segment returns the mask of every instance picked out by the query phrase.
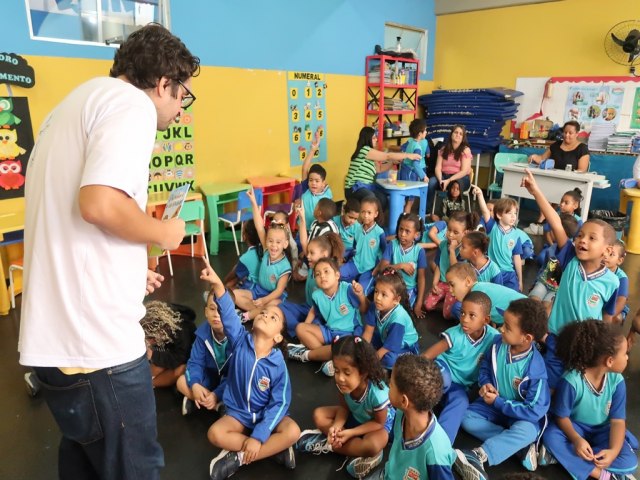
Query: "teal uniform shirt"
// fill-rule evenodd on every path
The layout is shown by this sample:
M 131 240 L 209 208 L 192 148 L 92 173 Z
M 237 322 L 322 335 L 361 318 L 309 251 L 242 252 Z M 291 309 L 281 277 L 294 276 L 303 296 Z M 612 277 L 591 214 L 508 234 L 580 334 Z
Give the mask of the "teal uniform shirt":
M 307 190 L 302 194 L 301 198 L 304 208 L 305 215 L 304 217 L 307 230 L 310 231 L 311 225 L 315 219 L 314 215 L 314 211 L 320 199 L 325 198 L 333 199 L 331 188 L 327 185 L 323 191 L 317 194 L 312 193 L 307 186 Z M 298 223 L 302 219 L 298 218 Z
M 445 240 L 440 243 L 440 244 L 437 250 L 434 259 L 435 264 L 439 266 L 440 272 L 440 282 L 446 282 L 446 274 L 450 267 L 449 242 Z M 460 249 L 461 245 L 458 245 L 455 250 L 457 260 L 460 261 L 462 260 L 459 254 Z
M 240 256 L 236 270 L 236 276 L 240 279 L 247 280 L 256 284 L 258 277 L 261 262 L 261 260 L 258 254 L 258 248 L 254 246 L 250 246 L 247 251 Z
M 410 316 L 402 305 L 398 304 L 383 317 L 380 317 L 380 312 L 376 310 L 375 319 L 376 317 L 376 328 L 379 334 L 384 347 L 396 353 L 406 350 L 406 347 L 410 347 L 417 344 L 419 337 L 412 320 Z M 388 348 L 392 346 L 397 346 L 402 347 L 399 349 Z
M 384 230 L 375 222 L 366 232 L 359 222 L 354 236 L 355 246 L 355 255 L 353 259 L 354 264 L 359 273 L 373 270 L 379 261 L 386 245 Z
M 348 227 L 344 225 L 341 215 L 336 215 L 333 219 L 338 228 L 339 233 L 343 243 L 345 251 L 353 248 L 354 242 L 355 231 L 358 224 L 357 221 L 352 224 Z
M 405 251 L 396 238 L 393 241 L 388 244 L 383 254 L 382 258 L 386 260 L 392 265 L 403 263 L 412 263 L 415 269 L 413 275 L 408 274 L 402 270 L 400 271 L 401 275 L 405 282 L 408 291 L 417 287 L 417 281 L 418 269 L 427 269 L 427 263 L 425 251 L 416 244 L 413 244 Z
M 502 272 L 496 263 L 489 258 L 488 257 L 488 261 L 480 270 L 474 269 L 476 273 L 477 279 L 479 282 L 500 283 L 501 285 L 502 277 Z
M 517 228 L 513 227 L 506 231 L 499 223 L 492 219 L 487 223 L 487 233 L 490 239 L 488 253 L 489 258 L 496 262 L 501 271 L 507 272 L 511 272 L 515 270 L 513 263 L 513 255 L 522 255 L 522 251 L 521 238 Z
M 483 334 L 478 340 L 474 340 L 465 333 L 460 324 L 448 329 L 440 335 L 444 338 L 450 348 L 437 357 L 447 364 L 451 373 L 452 381 L 467 388 L 477 383 L 480 364 L 485 354 L 500 333 L 491 326 L 485 326 Z
M 321 318 L 330 329 L 346 332 L 350 332 L 354 331 L 356 327 L 362 324 L 359 308 L 360 303 L 358 298 L 355 294 L 351 285 L 341 281 L 337 291 L 332 297 L 328 297 L 323 291 L 319 289 L 312 293 L 312 305 L 316 314 Z
M 413 160 L 406 158 L 402 161 L 400 168 L 400 179 L 409 180 L 422 181 L 426 175 L 425 168 L 426 164 L 424 160 L 425 151 L 424 151 L 420 141 L 410 138 L 407 143 L 405 152 L 422 155 L 421 156 L 420 160 Z
M 407 479 L 408 480 L 449 479 L 453 480 L 452 466 L 456 457 L 449 438 L 437 421 L 436 416 L 432 413 L 427 429 L 415 439 L 405 440 L 403 431 L 405 421 L 403 411 L 397 410 L 393 430 L 393 442 L 389 454 L 389 458 L 385 466 L 385 480 Z
M 607 372 L 602 386 L 599 391 L 582 373 L 572 370 L 564 373 L 555 394 L 552 411 L 556 415 L 562 418 L 568 418 L 583 425 L 597 427 L 610 423 L 610 419 L 626 419 L 626 387 L 623 376 L 619 373 Z
M 504 322 L 503 318 L 504 312 L 512 301 L 528 297 L 510 288 L 496 284 L 484 282 L 478 282 L 472 286 L 471 291 L 479 291 L 484 293 L 491 299 L 491 321 L 497 325 L 502 325 Z
M 437 237 L 441 242 L 446 239 L 447 225 L 446 221 L 436 221 L 438 222 L 429 223 L 425 225 L 425 230 L 422 236 L 421 243 L 431 243 L 432 241 L 428 235 L 431 228 L 435 226 L 438 232 Z
M 525 378 L 529 367 L 529 363 L 530 359 L 533 355 L 533 346 L 527 351 L 517 355 L 511 354 L 509 345 L 501 342 L 497 349 L 496 357 L 492 365 L 497 382 L 499 394 L 503 398 L 508 401 L 521 401 L 522 398 L 518 389 L 521 380 Z
M 309 268 L 308 273 L 305 284 L 305 298 L 307 305 L 312 305 L 312 294 L 318 289 L 317 285 L 312 268 Z
M 366 389 L 361 398 L 356 400 L 349 394 L 344 394 L 344 399 L 354 419 L 361 424 L 373 420 L 375 413 L 390 408 L 389 395 L 389 389 L 387 385 L 383 384 L 382 388 L 369 381 Z
M 261 287 L 270 292 L 272 292 L 276 289 L 278 281 L 282 276 L 291 273 L 291 266 L 289 261 L 284 253 L 281 258 L 273 262 L 271 261 L 267 252 L 264 253 L 262 260 L 258 276 L 258 282 Z
M 575 247 L 570 241 L 556 254 L 562 269 L 562 275 L 549 318 L 549 332 L 557 335 L 567 324 L 577 320 L 581 321 L 587 319 L 602 319 L 603 310 L 612 316 L 615 312 L 615 304 L 619 282 L 617 276 L 604 266 L 591 274 L 587 275 L 584 269 L 575 255 Z

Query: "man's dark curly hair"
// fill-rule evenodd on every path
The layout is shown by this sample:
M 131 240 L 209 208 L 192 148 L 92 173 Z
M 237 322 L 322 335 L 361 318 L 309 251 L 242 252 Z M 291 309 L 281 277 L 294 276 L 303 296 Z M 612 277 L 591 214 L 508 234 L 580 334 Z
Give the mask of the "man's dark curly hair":
M 420 412 L 431 411 L 440 400 L 442 395 L 443 385 L 443 379 L 440 369 L 435 362 L 418 355 L 409 354 L 400 356 L 395 363 L 392 374 L 392 380 L 400 393 L 406 396 L 413 405 L 415 409 Z
M 603 359 L 615 355 L 623 339 L 623 335 L 619 326 L 595 319 L 590 319 L 583 321 L 575 321 L 565 326 L 560 332 L 557 340 L 556 355 L 562 362 L 567 370 L 575 370 L 583 373 L 588 368 L 597 366 Z
M 198 75 L 200 67 L 200 59 L 192 55 L 182 41 L 163 26 L 155 23 L 151 23 L 132 33 L 116 52 L 114 56 L 114 62 L 110 72 L 111 77 L 125 76 L 131 84 L 140 89 L 146 89 L 153 88 L 161 77 L 166 77 L 174 81 L 172 93 L 177 95 L 178 80 L 184 82 L 189 78 Z

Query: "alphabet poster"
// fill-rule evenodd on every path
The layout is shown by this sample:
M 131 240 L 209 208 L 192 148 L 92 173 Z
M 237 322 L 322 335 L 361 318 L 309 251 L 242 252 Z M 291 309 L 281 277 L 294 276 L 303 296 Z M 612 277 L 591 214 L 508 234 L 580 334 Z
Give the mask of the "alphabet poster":
M 324 74 L 304 72 L 288 72 L 287 94 L 288 104 L 290 156 L 290 163 L 291 167 L 302 165 L 316 135 L 319 139 L 319 147 L 314 156 L 313 162 L 322 162 L 327 160 L 326 121 L 326 92 L 327 86 Z
M 179 186 L 190 183 L 192 191 L 195 178 L 193 111 L 191 107 L 182 113 L 178 123 L 171 124 L 167 130 L 157 134 L 152 156 L 149 167 L 149 193 L 170 191 Z
M 0 200 L 20 197 L 24 197 L 24 184 L 28 160 L 34 145 L 33 133 L 28 104 L 28 99 L 24 97 L 0 97 Z

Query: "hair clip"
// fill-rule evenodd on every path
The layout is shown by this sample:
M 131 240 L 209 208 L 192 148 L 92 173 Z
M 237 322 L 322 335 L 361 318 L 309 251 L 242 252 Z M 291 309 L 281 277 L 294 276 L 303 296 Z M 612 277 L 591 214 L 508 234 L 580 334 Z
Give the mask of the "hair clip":
M 362 338 L 358 336 L 354 336 L 354 343 L 358 344 L 358 343 L 362 342 Z
M 333 343 L 338 343 L 336 342 L 340 339 L 340 335 L 338 335 L 333 339 Z
M 387 267 L 382 273 L 383 276 L 395 275 L 396 274 L 396 270 L 390 267 Z

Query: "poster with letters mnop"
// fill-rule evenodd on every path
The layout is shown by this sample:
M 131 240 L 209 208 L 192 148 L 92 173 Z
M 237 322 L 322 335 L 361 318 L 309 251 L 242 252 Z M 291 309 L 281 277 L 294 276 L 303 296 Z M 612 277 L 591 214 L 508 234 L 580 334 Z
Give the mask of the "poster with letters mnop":
M 313 162 L 323 162 L 327 160 L 326 121 L 326 92 L 327 86 L 325 74 L 305 72 L 288 72 L 287 92 L 289 124 L 290 161 L 292 167 L 302 165 L 315 137 L 319 138 L 319 147 L 314 156 Z
M 161 131 L 157 133 L 151 160 L 149 166 L 149 180 L 148 193 L 169 192 L 182 185 L 189 183 L 192 191 L 195 178 L 195 161 L 194 148 L 193 105 L 181 114 L 178 122 L 170 125 L 166 131 Z

